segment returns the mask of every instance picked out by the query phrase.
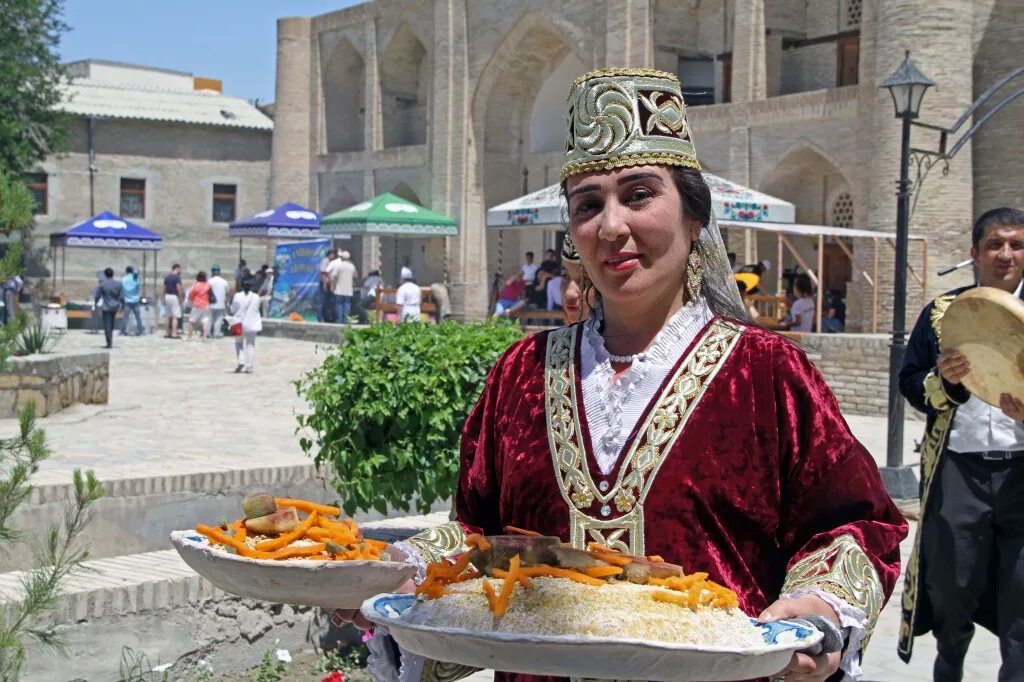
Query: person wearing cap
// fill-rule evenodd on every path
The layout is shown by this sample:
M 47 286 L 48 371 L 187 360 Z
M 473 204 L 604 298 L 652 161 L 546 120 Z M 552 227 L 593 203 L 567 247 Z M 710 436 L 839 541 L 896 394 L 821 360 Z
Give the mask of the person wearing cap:
M 585 299 L 582 295 L 582 266 L 571 235 L 566 234 L 563 242 L 561 254 L 562 272 L 560 279 L 560 288 L 561 306 L 566 324 L 572 324 L 585 320 L 589 317 L 592 302 Z
M 395 302 L 399 309 L 399 322 L 419 322 L 421 318 L 422 291 L 414 279 L 412 270 L 407 267 L 401 267 L 401 274 L 402 282 L 395 294 Z
M 211 275 L 208 281 L 212 293 L 210 306 L 211 324 L 211 335 L 217 338 L 223 337 L 222 321 L 225 315 L 230 285 L 226 279 L 221 276 L 221 267 L 215 263 L 211 268 Z
M 123 317 L 120 332 L 120 336 L 126 336 L 129 322 L 129 317 L 134 314 L 136 325 L 137 336 L 142 336 L 144 331 L 140 309 L 141 293 L 141 287 L 138 270 L 129 264 L 125 270 L 125 275 L 120 279 L 123 291 Z
M 338 257 L 328 265 L 328 275 L 331 282 L 335 306 L 337 322 L 341 324 L 348 324 L 348 319 L 352 304 L 352 300 L 354 293 L 354 284 L 358 275 L 357 271 L 351 260 L 351 254 L 347 251 L 343 250 L 338 253 Z
M 580 258 L 584 293 L 593 292 L 594 308 L 586 321 L 528 336 L 505 352 L 490 372 L 481 396 L 463 427 L 454 521 L 397 544 L 413 564 L 461 554 L 467 533 L 499 534 L 509 525 L 557 537 L 582 550 L 592 541 L 635 555 L 656 555 L 734 590 L 744 613 L 767 622 L 793 616 L 818 616 L 843 632 L 843 651 L 797 654 L 774 676 L 792 682 L 822 682 L 839 671 L 850 679 L 860 673 L 860 652 L 899 576 L 899 547 L 908 525 L 885 491 L 873 458 L 851 433 L 827 384 L 803 351 L 788 340 L 752 324 L 735 285 L 685 115 L 680 83 L 672 73 L 639 69 L 593 71 L 573 81 L 568 99 L 568 137 L 561 179 L 568 206 L 569 230 Z M 498 674 L 498 679 L 537 679 L 526 675 Z

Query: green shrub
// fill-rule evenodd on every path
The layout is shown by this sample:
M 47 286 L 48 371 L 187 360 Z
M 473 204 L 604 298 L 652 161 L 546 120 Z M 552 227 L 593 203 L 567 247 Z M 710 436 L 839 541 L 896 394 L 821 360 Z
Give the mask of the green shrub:
M 296 383 L 297 391 L 308 400 L 312 413 L 298 416 L 301 448 L 318 463 L 331 465 L 332 481 L 347 514 L 371 508 L 385 514 L 388 507 L 408 511 L 413 499 L 419 512 L 426 513 L 434 502 L 450 497 L 457 482 L 460 432 L 463 424 L 483 388 L 488 371 L 501 353 L 522 336 L 520 328 L 509 322 L 470 324 L 447 322 L 437 325 L 411 324 L 382 324 L 346 333 L 345 342 L 329 353 L 321 366 Z
M 58 339 L 48 328 L 44 326 L 41 320 L 37 320 L 25 327 L 15 340 L 15 355 L 22 356 L 37 354 L 43 354 L 51 352 L 56 345 Z

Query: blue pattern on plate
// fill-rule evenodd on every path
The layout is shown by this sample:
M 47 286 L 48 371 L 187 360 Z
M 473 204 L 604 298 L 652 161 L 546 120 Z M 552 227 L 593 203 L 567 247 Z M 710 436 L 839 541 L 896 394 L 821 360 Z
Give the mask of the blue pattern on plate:
M 385 617 L 393 619 L 399 618 L 404 612 L 414 604 L 416 600 L 416 596 L 411 594 L 389 594 L 380 597 L 374 601 L 373 606 L 374 610 L 379 614 Z
M 784 643 L 779 641 L 783 637 L 790 641 L 797 641 L 806 639 L 814 635 L 815 630 L 794 622 L 783 620 L 766 623 L 759 623 L 754 619 L 750 619 L 762 632 L 764 639 L 767 644 L 777 644 Z

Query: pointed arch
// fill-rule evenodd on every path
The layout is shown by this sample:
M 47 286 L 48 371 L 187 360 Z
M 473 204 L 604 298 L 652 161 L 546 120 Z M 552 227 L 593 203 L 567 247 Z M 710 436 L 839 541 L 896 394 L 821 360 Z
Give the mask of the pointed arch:
M 428 51 L 409 25 L 403 22 L 398 28 L 383 52 L 380 68 L 381 76 L 381 108 L 383 128 L 384 147 L 395 147 L 425 144 L 427 132 L 428 90 L 430 81 Z
M 343 37 L 330 52 L 322 72 L 322 85 L 324 112 L 324 126 L 327 151 L 331 153 L 363 150 L 365 146 L 364 126 L 365 106 L 365 61 L 347 37 Z

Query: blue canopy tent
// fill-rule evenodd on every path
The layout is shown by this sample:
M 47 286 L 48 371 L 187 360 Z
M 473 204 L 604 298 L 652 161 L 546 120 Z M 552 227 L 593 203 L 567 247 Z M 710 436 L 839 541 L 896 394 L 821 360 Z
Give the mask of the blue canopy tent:
M 56 285 L 56 263 L 58 246 L 62 251 L 61 278 L 63 283 L 66 261 L 66 250 L 68 246 L 75 247 L 132 250 L 143 252 L 143 264 L 142 281 L 144 290 L 146 273 L 146 252 L 154 251 L 154 278 L 157 272 L 157 253 L 162 247 L 162 237 L 156 233 L 107 211 L 101 213 L 75 225 L 63 232 L 50 234 L 50 242 L 53 267 L 53 284 Z
M 242 238 L 249 237 L 276 239 L 282 238 L 307 240 L 321 237 L 320 226 L 322 214 L 292 202 L 286 202 L 275 208 L 264 211 L 255 215 L 229 224 L 229 236 L 239 238 L 239 258 L 242 258 Z

